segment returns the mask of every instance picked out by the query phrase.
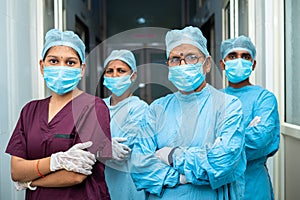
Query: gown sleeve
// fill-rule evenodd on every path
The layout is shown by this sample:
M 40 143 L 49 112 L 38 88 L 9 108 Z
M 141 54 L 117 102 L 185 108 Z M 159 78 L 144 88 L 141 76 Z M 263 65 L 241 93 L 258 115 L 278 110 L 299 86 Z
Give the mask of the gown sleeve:
M 243 175 L 246 167 L 246 161 L 244 149 L 245 136 L 244 135 L 244 128 L 242 124 L 242 120 L 243 116 L 242 111 L 241 102 L 235 98 L 230 101 L 224 108 L 217 111 L 215 133 L 209 133 L 217 136 L 213 145 L 202 148 L 198 147 L 180 148 L 176 149 L 173 155 L 173 163 L 174 169 L 185 175 L 187 182 L 198 185 L 210 185 L 214 189 L 218 188 L 228 183 L 235 181 Z
M 253 160 L 261 157 L 273 155 L 279 148 L 280 136 L 280 131 L 279 118 L 276 97 L 272 93 L 264 91 L 259 97 L 254 106 L 253 117 L 258 116 L 261 120 L 256 126 L 246 127 L 245 132 L 246 152 L 247 156 L 247 160 Z
M 156 113 L 154 107 L 150 105 L 146 112 L 145 117 L 140 122 L 140 130 L 132 151 L 131 160 L 132 167 L 131 168 L 131 175 L 136 186 L 139 191 L 143 189 L 148 192 L 155 195 L 160 196 L 162 195 L 164 187 L 173 187 L 177 185 L 179 180 L 179 173 L 173 168 L 169 166 L 161 161 L 155 156 L 155 152 L 157 149 L 156 134 L 157 124 L 159 120 L 159 114 Z
M 86 103 L 86 107 L 85 105 L 76 116 L 77 120 L 76 124 L 76 128 L 81 142 L 92 141 L 93 145 L 88 149 L 91 153 L 94 153 L 97 158 L 101 160 L 111 159 L 112 155 L 111 137 L 110 128 L 110 120 L 109 111 L 106 105 L 102 99 L 98 98 L 93 99 L 88 99 L 92 103 Z M 77 107 L 81 106 L 76 104 Z
M 137 104 L 136 105 L 131 107 L 127 116 L 124 122 L 122 122 L 122 126 L 118 129 L 118 133 L 116 133 L 117 136 L 122 137 L 126 137 L 127 139 L 127 141 L 123 143 L 127 145 L 128 145 L 131 149 L 136 138 L 137 134 L 139 130 L 139 123 L 142 119 L 148 106 L 145 102 L 139 101 L 141 102 L 132 102 Z
M 134 101 L 130 106 L 130 108 L 127 112 L 125 118 L 124 116 L 118 117 L 119 116 L 115 114 L 114 119 L 111 119 L 111 129 L 113 137 L 124 137 L 128 140 L 124 142 L 121 143 L 127 145 L 128 147 L 132 149 L 135 141 L 137 137 L 137 134 L 139 130 L 139 123 L 142 119 L 148 106 L 148 104 L 142 101 Z M 112 159 L 107 161 L 106 164 L 111 167 L 115 169 L 121 170 L 125 170 L 123 168 L 127 166 L 127 160 L 122 160 L 120 161 Z M 120 110 L 121 113 L 124 110 Z

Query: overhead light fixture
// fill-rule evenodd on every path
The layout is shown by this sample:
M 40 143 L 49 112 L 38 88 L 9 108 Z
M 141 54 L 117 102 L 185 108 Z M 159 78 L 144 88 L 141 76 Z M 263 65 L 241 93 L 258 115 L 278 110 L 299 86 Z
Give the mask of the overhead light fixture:
M 146 84 L 144 83 L 139 83 L 138 87 L 139 85 L 139 88 L 145 88 Z
M 145 24 L 146 23 L 146 19 L 142 17 L 141 17 L 137 19 L 137 23 L 140 24 Z

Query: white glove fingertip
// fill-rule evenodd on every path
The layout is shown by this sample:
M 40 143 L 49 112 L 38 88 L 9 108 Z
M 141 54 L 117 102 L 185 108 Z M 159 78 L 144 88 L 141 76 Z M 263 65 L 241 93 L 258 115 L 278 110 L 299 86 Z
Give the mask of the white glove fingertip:
M 129 152 L 131 152 L 131 148 L 130 148 L 127 146 L 126 145 L 123 149 Z
M 117 161 L 120 161 L 123 160 L 117 157 L 112 158 Z
M 80 149 L 86 149 L 92 146 L 93 144 L 93 142 L 92 141 L 88 141 L 83 143 L 82 144 L 82 148 Z
M 90 170 L 85 170 L 85 173 L 83 174 L 87 175 L 87 176 L 92 174 L 92 171 Z
M 27 184 L 27 188 L 31 190 L 36 190 L 37 188 L 37 186 L 33 187 L 31 185 L 32 181 L 25 183 Z
M 186 184 L 187 183 L 186 178 L 186 176 L 182 174 L 180 174 L 179 180 L 180 184 Z
M 84 161 L 85 160 L 90 160 L 94 162 L 96 162 L 96 158 L 95 155 L 87 151 L 85 151 Z
M 92 161 L 95 163 L 97 160 L 95 155 L 93 154 L 91 154 Z
M 25 185 L 23 184 L 25 183 L 18 182 L 14 182 L 15 189 L 18 191 L 20 191 L 26 189 Z
M 123 137 L 114 137 L 113 139 L 118 142 L 123 142 L 127 141 L 127 138 Z
M 79 173 L 83 174 L 87 176 L 92 174 L 92 172 L 88 170 L 80 169 L 82 170 L 78 170 L 77 173 Z
M 72 149 L 76 150 L 74 149 L 83 149 L 81 150 L 86 149 L 87 149 L 87 148 L 92 146 L 93 142 L 92 144 L 92 141 L 87 141 L 87 142 L 75 144 L 70 150 Z
M 76 172 L 79 173 L 86 175 L 90 175 L 92 173 L 91 170 L 80 167 L 76 169 Z

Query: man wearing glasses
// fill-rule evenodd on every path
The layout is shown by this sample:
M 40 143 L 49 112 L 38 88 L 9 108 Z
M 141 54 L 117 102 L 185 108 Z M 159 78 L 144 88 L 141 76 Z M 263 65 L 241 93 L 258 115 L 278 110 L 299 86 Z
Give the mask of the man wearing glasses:
M 220 92 L 205 82 L 206 73 L 210 71 L 212 60 L 207 50 L 205 38 L 199 28 L 189 26 L 181 30 L 170 30 L 166 36 L 166 52 L 168 60 L 169 80 L 177 87 L 179 91 L 156 100 L 150 105 L 141 124 L 140 137 L 134 147 L 132 154 L 132 177 L 138 189 L 145 190 L 149 200 L 156 199 L 186 199 L 191 200 L 206 199 L 243 199 L 244 189 L 243 175 L 245 170 L 246 162 L 244 147 L 244 130 L 242 124 L 242 110 L 241 103 L 236 97 Z

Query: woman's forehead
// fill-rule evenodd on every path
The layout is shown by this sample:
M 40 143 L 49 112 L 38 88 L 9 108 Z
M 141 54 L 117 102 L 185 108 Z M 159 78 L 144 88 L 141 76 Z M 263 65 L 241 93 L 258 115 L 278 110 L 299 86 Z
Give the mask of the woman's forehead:
M 77 53 L 76 50 L 75 50 L 72 48 L 68 46 L 54 46 L 52 47 L 48 50 L 48 54 L 52 54 L 57 55 L 57 54 L 62 55 L 73 55 L 71 56 L 77 55 L 75 56 L 79 58 Z
M 114 68 L 119 67 L 126 68 L 130 69 L 130 68 L 127 64 L 120 60 L 114 60 L 110 61 L 106 68 Z

